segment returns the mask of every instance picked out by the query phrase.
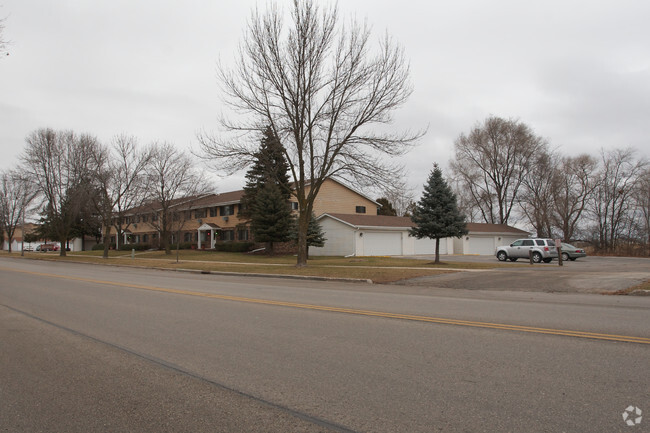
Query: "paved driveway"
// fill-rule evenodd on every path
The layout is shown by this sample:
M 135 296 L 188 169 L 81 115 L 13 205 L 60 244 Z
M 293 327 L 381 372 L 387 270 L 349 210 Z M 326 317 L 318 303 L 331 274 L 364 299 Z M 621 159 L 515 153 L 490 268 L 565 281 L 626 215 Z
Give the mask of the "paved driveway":
M 613 292 L 633 286 L 650 279 L 650 258 L 596 257 L 589 257 L 566 262 L 561 268 L 556 260 L 548 264 L 530 265 L 528 261 L 508 262 L 504 268 L 481 271 L 462 272 L 417 278 L 397 283 L 412 286 L 419 286 L 477 290 L 504 290 L 558 292 L 577 293 L 575 292 L 593 293 Z M 441 261 L 468 262 L 487 262 L 494 263 L 498 260 L 492 256 L 441 256 Z M 426 260 L 433 257 L 421 257 Z

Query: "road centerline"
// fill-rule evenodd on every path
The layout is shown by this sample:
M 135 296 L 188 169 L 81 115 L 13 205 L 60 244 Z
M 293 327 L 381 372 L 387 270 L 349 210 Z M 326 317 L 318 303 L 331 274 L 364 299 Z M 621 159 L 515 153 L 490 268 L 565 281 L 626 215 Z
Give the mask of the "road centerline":
M 389 312 L 309 304 L 217 294 L 190 290 L 176 289 L 103 280 L 6 268 L 0 268 L 1 271 L 21 273 L 38 276 L 126 288 L 181 295 L 262 305 L 285 307 L 317 311 L 338 313 L 361 316 L 413 321 L 417 322 L 441 324 L 521 332 L 611 341 L 645 344 L 650 344 L 650 338 L 561 329 L 545 328 L 489 322 L 473 321 Z

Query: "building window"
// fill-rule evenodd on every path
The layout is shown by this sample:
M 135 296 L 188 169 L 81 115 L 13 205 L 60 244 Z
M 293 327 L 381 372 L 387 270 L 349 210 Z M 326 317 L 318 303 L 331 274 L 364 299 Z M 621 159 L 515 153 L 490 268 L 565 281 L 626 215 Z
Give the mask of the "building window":
M 185 233 L 184 234 L 184 242 L 191 242 L 192 240 L 192 233 L 188 232 L 187 232 Z
M 195 210 L 195 218 L 205 218 L 207 215 L 207 209 L 199 209 Z
M 148 236 L 148 234 L 144 234 L 142 237 L 144 243 L 147 243 L 149 241 Z
M 238 240 L 241 241 L 245 241 L 249 240 L 249 231 L 245 229 L 242 229 L 238 230 Z
M 356 213 L 366 214 L 366 207 L 364 206 L 356 206 Z
M 231 205 L 221 206 L 221 214 L 222 216 L 226 216 L 233 215 L 234 213 L 234 206 Z
M 293 211 L 297 211 L 298 209 L 298 202 L 290 202 L 291 210 Z
M 157 213 L 153 213 L 151 216 L 152 218 L 152 222 L 154 222 L 158 221 L 158 215 Z
M 234 231 L 232 230 L 226 230 L 222 231 L 222 240 L 225 241 L 233 241 L 234 239 Z
M 212 207 L 209 209 L 210 213 L 210 217 L 216 217 L 217 215 L 217 207 Z

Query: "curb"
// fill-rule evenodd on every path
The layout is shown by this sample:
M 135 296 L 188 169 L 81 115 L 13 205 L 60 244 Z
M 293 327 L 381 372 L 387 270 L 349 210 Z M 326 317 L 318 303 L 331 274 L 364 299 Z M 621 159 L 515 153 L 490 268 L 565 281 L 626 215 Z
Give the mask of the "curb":
M 304 280 L 321 281 L 338 282 L 375 284 L 371 279 L 340 278 L 334 277 L 328 277 L 276 274 L 250 273 L 244 273 L 220 271 L 214 271 L 178 268 L 145 267 L 125 264 L 97 263 L 71 260 L 67 260 L 66 263 L 73 263 L 77 264 L 132 268 L 135 269 L 143 269 L 163 271 L 189 273 L 209 275 L 241 276 L 246 277 L 277 278 Z M 56 261 L 50 260 L 44 259 L 47 261 Z M 28 258 L 27 260 L 33 260 Z
M 174 269 L 170 268 L 144 268 L 147 269 L 151 269 L 189 273 L 212 275 L 239 276 L 254 277 L 288 279 L 324 281 L 336 282 L 359 283 L 363 283 L 374 284 L 371 279 L 361 279 L 347 278 L 327 277 L 311 276 L 276 274 L 250 273 L 243 273 L 219 271 L 212 271 L 178 268 Z

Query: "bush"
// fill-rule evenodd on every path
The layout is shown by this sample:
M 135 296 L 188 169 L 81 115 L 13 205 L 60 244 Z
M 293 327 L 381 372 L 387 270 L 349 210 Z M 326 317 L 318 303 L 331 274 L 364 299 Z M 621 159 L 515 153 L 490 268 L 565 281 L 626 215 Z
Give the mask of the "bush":
M 94 251 L 98 250 L 102 250 L 104 249 L 104 245 L 103 243 L 99 243 L 91 247 L 91 249 Z M 117 246 L 113 243 L 109 245 L 109 249 L 115 249 L 115 246 Z
M 226 242 L 220 243 L 215 244 L 214 250 L 224 252 L 247 252 L 251 250 L 254 244 L 255 243 L 249 242 Z
M 133 248 L 137 251 L 142 251 L 151 249 L 151 245 L 148 243 L 139 243 L 135 244 L 128 244 L 120 245 L 119 250 L 122 251 L 131 251 Z

